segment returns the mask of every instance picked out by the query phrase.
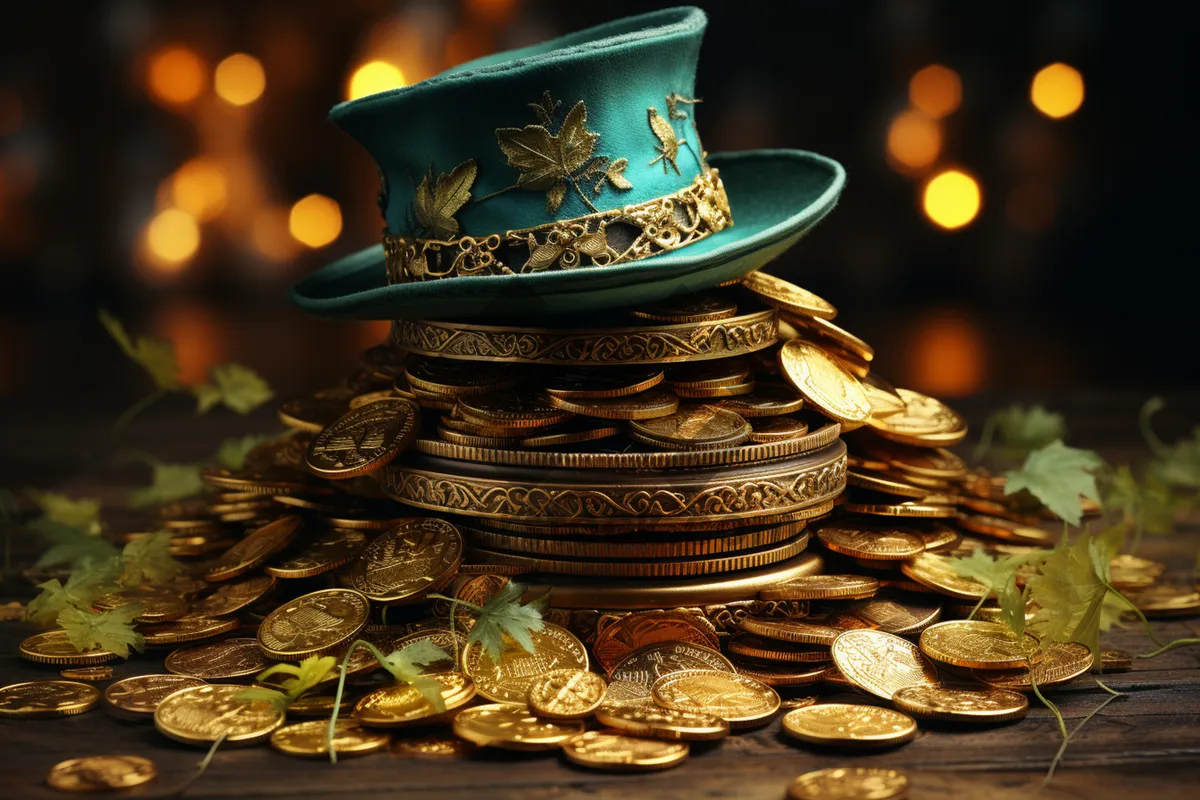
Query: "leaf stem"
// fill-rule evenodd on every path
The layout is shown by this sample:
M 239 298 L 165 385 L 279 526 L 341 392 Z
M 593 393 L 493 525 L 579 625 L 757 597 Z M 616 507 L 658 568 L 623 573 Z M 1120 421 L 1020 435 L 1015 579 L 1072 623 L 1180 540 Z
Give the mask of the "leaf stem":
M 168 394 L 166 389 L 158 389 L 137 401 L 124 411 L 113 424 L 112 429 L 113 439 L 119 440 L 125 430 L 134 418 Z
M 490 194 L 471 200 L 475 203 L 480 203 L 498 196 L 514 189 L 519 188 L 519 184 L 513 184 Z
M 994 413 L 987 418 L 979 443 L 972 454 L 972 460 L 978 462 L 988 453 L 991 447 L 998 420 L 998 415 Z
M 589 200 L 579 185 L 578 180 L 574 177 L 571 178 L 571 183 L 582 200 L 593 213 L 599 213 L 599 209 Z
M 206 755 L 199 764 L 197 769 L 193 775 L 186 779 L 184 783 L 174 792 L 170 796 L 180 796 L 204 774 L 219 747 L 225 740 L 228 735 L 228 731 L 225 731 L 215 740 Z
M 1162 645 L 1155 650 L 1148 653 L 1135 655 L 1134 658 L 1145 659 L 1153 658 L 1177 647 L 1200 644 L 1200 638 L 1181 638 Z
M 1083 718 L 1080 722 L 1069 734 L 1065 734 L 1064 740 L 1054 758 L 1042 785 L 1046 787 L 1052 779 L 1055 771 L 1061 761 L 1067 747 L 1072 738 L 1079 733 L 1088 722 L 1111 702 L 1125 695 L 1108 687 L 1100 681 L 1096 680 L 1097 685 L 1110 694 L 1099 705 Z
M 332 711 L 326 735 L 326 743 L 331 763 L 337 764 L 336 750 L 334 746 L 334 739 L 336 724 L 343 695 L 349 660 L 352 654 L 361 646 L 369 644 L 363 640 L 357 640 L 347 649 L 340 666 L 340 673 Z
M 982 595 L 971 611 L 966 620 L 972 620 L 990 595 L 990 591 Z
M 1148 637 L 1153 643 L 1162 647 L 1163 643 L 1156 635 L 1149 621 L 1141 610 L 1130 600 L 1122 593 L 1113 587 L 1110 582 L 1104 581 L 1103 584 L 1108 592 L 1113 593 L 1127 605 L 1132 610 L 1142 623 Z
M 443 600 L 449 602 L 450 606 L 449 619 L 449 625 L 453 648 L 455 670 L 460 669 L 460 659 L 458 641 L 458 636 L 455 625 L 455 615 L 457 606 L 462 605 L 472 610 L 477 614 L 481 613 L 483 609 L 481 607 L 458 598 L 453 598 L 435 593 L 430 593 L 427 597 Z

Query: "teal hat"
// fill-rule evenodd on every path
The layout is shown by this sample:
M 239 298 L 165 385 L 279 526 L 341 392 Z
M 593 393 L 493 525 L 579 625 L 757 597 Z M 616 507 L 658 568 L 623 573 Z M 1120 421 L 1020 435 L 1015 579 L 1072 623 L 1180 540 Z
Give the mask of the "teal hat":
M 695 71 L 707 16 L 697 8 L 675 8 L 623 19 L 537 45 L 472 61 L 418 84 L 337 105 L 330 116 L 369 150 L 381 173 L 380 207 L 385 221 L 384 241 L 327 266 L 294 285 L 290 296 L 300 308 L 321 316 L 366 319 L 429 318 L 562 314 L 649 303 L 737 279 L 783 253 L 833 208 L 846 179 L 836 161 L 800 150 L 765 150 L 707 155 L 696 125 Z

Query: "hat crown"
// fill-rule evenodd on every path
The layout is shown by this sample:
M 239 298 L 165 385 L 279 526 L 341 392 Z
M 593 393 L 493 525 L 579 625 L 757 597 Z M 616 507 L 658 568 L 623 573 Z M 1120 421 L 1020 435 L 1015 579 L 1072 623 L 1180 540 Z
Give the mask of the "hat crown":
M 365 146 L 379 167 L 383 183 L 381 205 L 388 233 L 443 238 L 466 235 L 479 236 L 536 226 L 660 198 L 689 186 L 705 168 L 694 116 L 694 78 L 706 17 L 698 8 L 675 8 L 624 19 L 529 47 L 473 61 L 411 86 L 337 105 L 330 117 Z

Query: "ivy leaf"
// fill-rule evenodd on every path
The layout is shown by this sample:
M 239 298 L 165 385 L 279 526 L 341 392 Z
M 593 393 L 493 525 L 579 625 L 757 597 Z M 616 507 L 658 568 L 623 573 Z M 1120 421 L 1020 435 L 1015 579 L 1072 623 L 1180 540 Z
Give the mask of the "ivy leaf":
M 111 589 L 115 571 L 112 561 L 85 566 L 71 573 L 65 585 L 57 579 L 52 579 L 39 584 L 40 594 L 29 603 L 26 610 L 26 619 L 44 627 L 50 627 L 65 609 L 90 609 L 96 600 Z
M 240 469 L 244 467 L 247 456 L 257 446 L 274 441 L 277 437 L 266 435 L 251 434 L 238 438 L 229 438 L 222 441 L 218 449 L 215 457 L 218 464 L 228 469 Z
M 42 491 L 32 488 L 26 488 L 26 493 L 34 503 L 40 507 L 44 518 L 54 522 L 84 531 L 94 536 L 100 533 L 100 514 L 101 504 L 98 499 L 84 498 L 74 500 L 64 494 Z
M 1011 495 L 1026 489 L 1039 500 L 1052 512 L 1071 525 L 1078 525 L 1082 517 L 1081 495 L 1095 501 L 1100 499 L 1093 471 L 1103 466 L 1103 461 L 1092 451 L 1069 447 L 1057 440 L 1029 454 L 1021 469 L 1006 472 L 1005 495 Z
M 152 482 L 150 486 L 130 492 L 129 505 L 134 508 L 140 508 L 161 503 L 165 503 L 187 498 L 200 493 L 205 488 L 201 476 L 201 469 L 199 465 L 154 463 Z
M 988 587 L 990 594 L 996 595 L 1001 611 L 1001 620 L 1018 638 L 1023 634 L 1026 623 L 1026 597 L 1017 587 L 1016 579 L 1019 570 L 1026 565 L 1042 557 L 1042 553 L 1035 553 L 994 557 L 979 547 L 966 556 L 951 559 L 950 567 L 961 576 L 973 579 Z
M 214 367 L 211 372 L 212 383 L 194 387 L 193 392 L 197 399 L 197 413 L 205 413 L 218 404 L 223 404 L 240 414 L 246 415 L 273 398 L 274 394 L 267 383 L 253 369 L 233 362 Z
M 386 656 L 374 645 L 364 640 L 357 641 L 355 646 L 362 646 L 370 650 L 382 667 L 392 674 L 394 679 L 412 685 L 439 713 L 445 710 L 445 702 L 442 696 L 442 684 L 425 673 L 421 668 L 443 660 L 452 661 L 452 657 L 429 639 L 421 639 L 392 654 Z
M 135 630 L 133 621 L 141 612 L 141 606 L 136 603 L 130 603 L 116 609 L 100 612 L 70 608 L 64 609 L 57 618 L 57 624 L 65 631 L 70 642 L 80 652 L 95 648 L 101 648 L 115 653 L 123 658 L 128 658 L 132 648 L 140 652 L 144 646 L 143 636 Z
M 1161 397 L 1151 397 L 1143 406 L 1139 415 L 1139 423 L 1144 437 L 1148 445 L 1156 455 L 1150 466 L 1151 472 L 1157 475 L 1168 485 L 1193 489 L 1200 489 L 1200 426 L 1193 428 L 1191 439 L 1182 439 L 1172 445 L 1165 444 L 1152 429 L 1152 417 L 1164 407 L 1165 403 Z
M 283 694 L 285 701 L 285 708 L 297 699 L 320 683 L 336 669 L 337 659 L 333 656 L 318 656 L 314 655 L 306 658 L 295 665 L 283 663 L 273 665 L 259 674 L 256 679 L 262 681 L 275 674 L 283 673 L 292 676 L 282 682 Z
M 1077 642 L 1090 648 L 1095 658 L 1099 659 L 1099 632 L 1116 622 L 1111 603 L 1106 607 L 1106 597 L 1111 594 L 1107 584 L 1108 563 L 1116 553 L 1118 540 L 1114 533 L 1109 532 L 1096 536 L 1086 531 L 1072 544 L 1062 543 L 1047 557 L 1038 573 L 1029 577 L 1026 584 L 1029 598 L 1038 608 L 1029 624 L 1045 646 L 1051 642 Z
M 414 201 L 414 210 L 418 223 L 436 238 L 448 238 L 458 233 L 460 226 L 454 215 L 471 199 L 471 189 L 478 173 L 475 160 L 468 160 L 456 166 L 450 173 L 442 173 L 434 180 L 434 169 L 432 163 L 417 189 Z
M 1173 532 L 1176 512 L 1184 510 L 1191 504 L 1187 498 L 1176 496 L 1171 487 L 1158 472 L 1152 470 L 1147 472 L 1143 480 L 1139 481 L 1128 465 L 1123 465 L 1105 476 L 1102 486 L 1103 506 L 1118 516 L 1125 524 L 1134 526 L 1136 530 L 1165 535 Z
M 265 702 L 270 704 L 281 712 L 285 712 L 290 704 L 288 698 L 284 693 L 277 690 L 259 686 L 254 686 L 243 689 L 234 695 L 235 700 L 246 702 Z
M 32 520 L 25 528 L 52 543 L 51 547 L 41 555 L 34 566 L 38 569 L 65 565 L 73 569 L 89 563 L 105 562 L 119 555 L 117 548 L 101 536 L 90 534 L 80 529 L 44 518 Z
M 127 356 L 145 370 L 160 390 L 174 390 L 182 387 L 179 375 L 180 371 L 174 346 L 170 341 L 147 336 L 138 336 L 136 340 L 131 338 L 120 321 L 111 315 L 105 310 L 101 309 L 98 314 L 101 323 Z
M 599 139 L 599 134 L 587 130 L 586 106 L 581 99 L 568 112 L 558 135 L 562 166 L 568 175 L 584 167 L 590 158 Z
M 561 101 L 554 101 L 548 90 L 544 91 L 541 103 L 533 103 L 527 104 L 533 111 L 535 115 L 543 125 L 549 127 L 553 125 L 553 120 L 559 106 L 561 105 Z
M 169 532 L 162 531 L 136 538 L 124 546 L 121 557 L 122 567 L 121 584 L 128 586 L 136 586 L 144 583 L 153 584 L 165 584 L 183 572 L 183 565 L 174 559 L 169 552 L 172 537 Z
M 510 639 L 527 652 L 535 652 L 531 632 L 541 630 L 544 626 L 541 612 L 534 603 L 522 605 L 520 599 L 524 592 L 524 585 L 514 582 L 508 582 L 481 609 L 467 639 L 468 646 L 476 642 L 480 643 L 491 659 L 497 662 L 506 646 L 506 638 Z
M 974 454 L 976 460 L 982 459 L 989 449 L 994 438 L 1006 449 L 1020 453 L 1026 453 L 1055 441 L 1065 439 L 1067 435 L 1065 420 L 1061 414 L 1049 411 L 1040 405 L 1026 406 L 1016 404 L 995 411 L 987 418 L 980 444 Z
M 563 165 L 558 138 L 542 125 L 527 125 L 523 128 L 501 128 L 496 130 L 498 145 L 508 160 L 509 165 L 519 170 L 518 187 L 534 191 L 544 191 L 568 177 Z

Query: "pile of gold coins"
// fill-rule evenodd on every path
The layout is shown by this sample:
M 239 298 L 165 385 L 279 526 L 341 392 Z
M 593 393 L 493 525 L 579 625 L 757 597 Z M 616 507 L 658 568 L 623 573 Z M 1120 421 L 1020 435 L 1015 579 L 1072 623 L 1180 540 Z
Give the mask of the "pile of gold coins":
M 936 399 L 893 386 L 871 372 L 872 347 L 830 321 L 837 311 L 821 298 L 772 276 L 754 272 L 738 285 L 590 319 L 507 322 L 395 321 L 388 344 L 370 349 L 345 385 L 286 401 L 278 412 L 293 434 L 252 451 L 243 470 L 209 469 L 205 497 L 160 507 L 124 540 L 165 529 L 188 572 L 168 585 L 138 587 L 100 599 L 98 609 L 137 600 L 147 649 L 165 654 L 165 673 L 114 678 L 114 652 L 75 649 L 61 630 L 34 634 L 20 646 L 23 658 L 62 670 L 61 679 L 19 683 L 0 690 L 0 716 L 63 716 L 99 707 L 122 719 L 151 721 L 164 736 L 192 745 L 269 743 L 282 754 L 327 758 L 326 730 L 336 702 L 334 674 L 285 710 L 238 693 L 270 664 L 343 653 L 362 638 L 387 654 L 424 639 L 460 655 L 423 668 L 440 685 L 445 711 L 436 710 L 413 685 L 390 680 L 365 648 L 350 657 L 334 745 L 341 757 L 389 750 L 399 756 L 462 756 L 479 747 L 561 752 L 572 764 L 614 770 L 661 770 L 687 759 L 690 744 L 767 724 L 783 710 L 782 731 L 794 741 L 820 746 L 885 747 L 912 741 L 922 719 L 993 725 L 1021 718 L 1034 685 L 1048 689 L 1088 672 L 1094 661 L 1087 647 L 1055 644 L 1032 662 L 1037 641 L 1009 634 L 989 601 L 967 620 L 987 588 L 954 572 L 948 558 L 980 548 L 1009 554 L 1052 545 L 1038 511 L 1005 494 L 1002 480 L 968 467 L 948 449 L 967 435 L 963 418 Z M 513 645 L 496 657 L 477 644 L 466 647 L 470 615 L 451 623 L 443 594 L 480 607 L 514 579 L 548 606 L 530 651 Z M 1195 614 L 1200 598 L 1156 587 L 1163 565 L 1126 555 L 1113 563 L 1113 584 L 1133 592 L 1148 614 Z M 792 798 L 827 797 L 836 789 L 873 788 L 873 797 L 904 797 L 908 780 L 893 770 L 847 768 L 804 774 L 788 790 Z M 91 780 L 129 787 L 153 778 L 154 766 L 134 756 L 56 766 L 51 785 Z M 1128 668 L 1128 655 L 1110 653 L 1105 669 Z

